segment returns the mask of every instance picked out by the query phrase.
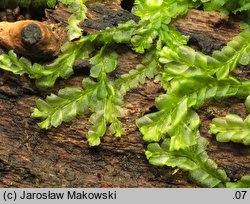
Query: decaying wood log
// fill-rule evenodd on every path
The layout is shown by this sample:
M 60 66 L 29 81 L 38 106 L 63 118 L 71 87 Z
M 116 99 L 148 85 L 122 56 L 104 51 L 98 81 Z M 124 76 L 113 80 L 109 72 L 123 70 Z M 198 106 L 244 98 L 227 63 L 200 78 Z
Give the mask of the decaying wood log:
M 25 56 L 31 59 L 52 59 L 56 57 L 60 53 L 60 49 L 58 41 L 51 30 L 44 24 L 38 21 L 30 20 L 21 20 L 23 21 L 11 22 L 0 22 L 0 45 L 9 50 L 13 50 L 20 55 Z
M 108 134 L 103 138 L 102 143 L 99 147 L 91 148 L 87 146 L 85 137 L 90 126 L 87 119 L 80 118 L 70 123 L 65 123 L 58 128 L 47 131 L 42 130 L 36 125 L 37 121 L 30 117 L 31 107 L 35 106 L 35 99 L 42 97 L 65 86 L 81 85 L 82 76 L 86 75 L 84 71 L 78 70 L 76 74 L 68 80 L 59 80 L 56 86 L 52 89 L 42 92 L 35 88 L 33 81 L 24 76 L 20 77 L 6 72 L 1 71 L 0 86 L 0 187 L 198 187 L 189 180 L 186 173 L 165 167 L 160 168 L 149 165 L 144 154 L 145 144 L 135 124 L 135 120 L 144 114 L 155 110 L 154 98 L 164 91 L 157 82 L 149 81 L 135 90 L 128 93 L 125 98 L 124 110 L 125 114 L 122 120 L 126 133 L 122 138 L 118 140 Z M 242 145 L 230 143 L 223 144 L 216 142 L 215 138 L 208 134 L 208 125 L 214 115 L 224 115 L 230 112 L 246 116 L 246 111 L 242 100 L 235 99 L 230 99 L 220 102 L 207 104 L 198 112 L 202 120 L 201 134 L 210 141 L 208 152 L 210 157 L 216 161 L 221 168 L 225 169 L 232 180 L 238 179 L 243 175 L 250 172 L 250 149 Z M 190 36 L 192 46 L 207 53 L 222 46 L 240 31 L 237 23 L 231 19 L 223 19 L 218 14 L 198 11 L 190 11 L 186 18 L 174 22 L 180 31 Z M 111 24 L 115 25 L 117 13 L 125 13 L 129 16 L 128 12 L 121 9 L 118 4 L 112 4 L 112 9 L 98 2 L 89 5 L 89 16 L 93 17 L 84 26 L 87 31 L 94 32 L 94 25 L 101 25 L 104 20 L 106 27 L 112 14 Z M 120 54 L 117 75 L 125 73 L 134 68 L 141 61 L 141 56 L 134 53 L 128 48 L 122 46 L 117 50 Z M 66 15 L 59 6 L 56 11 L 48 10 L 50 20 L 62 25 Z M 97 26 L 96 31 L 101 28 Z

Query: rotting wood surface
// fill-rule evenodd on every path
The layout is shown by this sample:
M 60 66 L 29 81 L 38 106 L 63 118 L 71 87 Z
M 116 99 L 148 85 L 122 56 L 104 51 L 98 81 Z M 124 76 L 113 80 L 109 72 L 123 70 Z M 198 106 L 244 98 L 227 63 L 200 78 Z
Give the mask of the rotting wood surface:
M 154 110 L 154 98 L 164 91 L 159 84 L 149 80 L 143 85 L 126 95 L 124 106 L 125 116 L 121 118 L 126 134 L 119 140 L 109 135 L 105 135 L 100 146 L 93 148 L 88 147 L 85 136 L 90 125 L 86 119 L 79 118 L 70 123 L 65 123 L 58 128 L 47 131 L 42 130 L 36 125 L 37 121 L 30 117 L 31 109 L 35 104 L 36 98 L 43 98 L 51 92 L 55 93 L 64 86 L 80 86 L 82 77 L 88 75 L 88 65 L 80 62 L 77 66 L 76 74 L 67 80 L 59 80 L 54 88 L 42 92 L 36 89 L 33 81 L 24 76 L 20 77 L 0 70 L 0 86 L 0 187 L 198 187 L 188 179 L 187 173 L 164 167 L 156 167 L 149 165 L 144 154 L 145 144 L 135 124 L 135 120 L 144 114 Z M 213 159 L 224 169 L 232 180 L 239 179 L 242 175 L 250 173 L 250 148 L 242 145 L 230 143 L 218 143 L 213 136 L 207 134 L 209 124 L 214 116 L 223 116 L 228 113 L 236 113 L 244 117 L 246 113 L 243 101 L 236 99 L 221 101 L 208 104 L 198 111 L 202 121 L 201 130 L 202 136 L 206 137 L 210 142 L 208 150 L 209 156 Z M 218 49 L 225 45 L 227 41 L 240 32 L 237 22 L 230 19 L 221 18 L 218 14 L 191 10 L 187 16 L 174 22 L 182 33 L 190 36 L 190 45 L 206 53 L 211 53 L 213 49 Z M 105 4 L 105 0 L 89 5 L 88 21 L 84 23 L 86 32 L 93 32 L 107 26 L 114 26 L 119 22 L 133 18 L 128 12 L 122 10 L 116 0 L 113 4 Z M 115 75 L 119 75 L 133 69 L 140 62 L 141 58 L 122 45 L 118 48 L 119 58 L 119 65 Z M 60 22 L 63 27 L 69 15 L 64 7 L 60 6 L 55 10 L 47 10 L 48 22 L 52 27 L 54 22 Z M 249 67 L 237 69 L 235 75 L 241 78 L 250 78 L 247 71 Z
M 9 22 L 0 22 L 0 45 L 5 48 L 9 50 L 14 50 L 18 54 L 22 55 L 31 59 L 41 60 L 43 59 L 47 60 L 55 58 L 60 52 L 59 42 L 56 38 L 51 30 L 47 26 L 42 23 L 38 21 L 30 20 L 21 20 L 23 21 Z

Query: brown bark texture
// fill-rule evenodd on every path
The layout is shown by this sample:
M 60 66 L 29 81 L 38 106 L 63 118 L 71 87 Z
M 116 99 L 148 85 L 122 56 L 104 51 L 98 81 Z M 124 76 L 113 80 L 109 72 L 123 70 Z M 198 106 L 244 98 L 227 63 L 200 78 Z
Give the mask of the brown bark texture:
M 117 139 L 108 134 L 105 135 L 100 146 L 93 148 L 88 146 L 85 137 L 90 126 L 88 120 L 80 117 L 69 123 L 64 123 L 60 127 L 51 129 L 47 131 L 40 129 L 37 125 L 38 121 L 30 117 L 32 107 L 35 107 L 35 99 L 42 98 L 51 93 L 56 93 L 61 88 L 68 86 L 80 86 L 82 78 L 87 76 L 89 67 L 86 63 L 78 62 L 75 75 L 66 80 L 58 80 L 55 87 L 45 91 L 38 90 L 34 85 L 34 81 L 25 76 L 17 76 L 0 70 L 1 75 L 0 80 L 0 187 L 168 187 L 172 188 L 183 187 L 199 187 L 188 179 L 187 173 L 166 167 L 155 167 L 150 165 L 146 159 L 144 153 L 146 146 L 138 129 L 135 124 L 136 119 L 147 113 L 155 110 L 154 99 L 163 92 L 160 84 L 152 80 L 147 80 L 145 84 L 130 92 L 126 95 L 123 107 L 125 114 L 121 119 L 126 133 L 121 139 Z M 209 156 L 217 162 L 219 166 L 225 170 L 232 181 L 239 179 L 243 175 L 250 173 L 250 148 L 239 144 L 216 142 L 215 138 L 207 133 L 212 118 L 216 116 L 224 116 L 228 113 L 235 113 L 245 117 L 247 114 L 242 100 L 234 98 L 219 102 L 208 103 L 198 111 L 202 122 L 200 129 L 202 136 L 207 138 L 210 143 L 208 149 Z M 212 50 L 219 49 L 240 32 L 239 24 L 236 20 L 221 16 L 217 13 L 191 10 L 187 15 L 173 22 L 181 33 L 190 36 L 190 46 L 207 54 L 211 54 Z M 88 20 L 81 24 L 86 32 L 92 32 L 103 29 L 108 26 L 115 26 L 119 23 L 132 19 L 137 20 L 134 16 L 120 7 L 121 1 L 93 1 L 88 4 Z M 114 75 L 118 76 L 136 67 L 142 57 L 136 54 L 123 44 L 118 47 L 119 58 L 118 69 Z M 64 6 L 60 5 L 54 10 L 46 10 L 46 23 L 53 27 L 60 30 L 65 27 L 69 14 Z M 239 67 L 234 74 L 239 78 L 249 78 L 249 67 Z M 61 39 L 65 40 L 66 32 L 57 32 Z

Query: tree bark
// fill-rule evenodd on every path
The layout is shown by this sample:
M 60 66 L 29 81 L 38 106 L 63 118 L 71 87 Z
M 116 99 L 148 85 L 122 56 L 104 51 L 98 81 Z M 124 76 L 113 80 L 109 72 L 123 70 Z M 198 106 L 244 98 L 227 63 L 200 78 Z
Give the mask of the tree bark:
M 47 131 L 40 129 L 37 125 L 37 120 L 31 118 L 31 108 L 35 106 L 35 100 L 44 97 L 52 92 L 56 93 L 61 88 L 75 85 L 80 86 L 82 78 L 86 76 L 86 65 L 80 63 L 76 65 L 83 69 L 77 69 L 76 74 L 67 80 L 59 80 L 54 88 L 44 91 L 37 90 L 33 81 L 25 76 L 17 76 L 1 70 L 0 88 L 0 187 L 198 187 L 188 177 L 187 173 L 166 167 L 155 167 L 150 165 L 146 159 L 144 153 L 146 146 L 138 129 L 135 124 L 136 119 L 147 113 L 155 110 L 154 99 L 163 92 L 160 84 L 152 80 L 147 80 L 145 84 L 130 92 L 126 95 L 123 107 L 125 114 L 121 119 L 126 133 L 121 139 L 117 139 L 108 134 L 105 135 L 100 146 L 92 148 L 88 146 L 85 137 L 90 126 L 88 120 L 84 118 L 79 118 L 69 123 L 64 123 L 58 128 L 53 128 Z M 202 136 L 207 138 L 210 143 L 208 149 L 209 156 L 217 162 L 221 168 L 225 169 L 229 177 L 233 181 L 250 172 L 250 148 L 239 144 L 216 142 L 215 138 L 207 133 L 212 118 L 218 115 L 223 116 L 228 113 L 238 113 L 244 118 L 247 114 L 242 100 L 233 98 L 220 102 L 209 103 L 199 110 L 199 114 L 202 120 L 201 129 Z M 190 46 L 209 54 L 215 49 L 219 49 L 240 32 L 238 22 L 232 19 L 224 18 L 217 13 L 191 10 L 186 16 L 173 22 L 182 33 L 190 36 Z M 89 3 L 88 19 L 83 25 L 86 32 L 93 32 L 109 26 L 115 26 L 121 22 L 136 18 L 119 6 L 121 2 L 117 0 L 110 4 L 105 1 Z M 115 74 L 120 75 L 134 68 L 141 61 L 141 56 L 133 52 L 123 44 L 118 48 L 119 58 L 118 69 Z M 47 10 L 48 23 L 60 22 L 60 26 L 65 26 L 69 15 L 63 6 L 58 6 L 57 10 Z M 240 78 L 248 78 L 248 67 L 243 67 L 234 74 Z

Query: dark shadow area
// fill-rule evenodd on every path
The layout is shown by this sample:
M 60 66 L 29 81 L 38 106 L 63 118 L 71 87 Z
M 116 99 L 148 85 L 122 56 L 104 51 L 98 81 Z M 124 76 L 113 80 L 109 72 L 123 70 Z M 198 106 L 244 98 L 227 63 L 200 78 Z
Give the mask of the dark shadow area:
M 134 0 L 122 0 L 121 5 L 122 8 L 130 12 L 131 12 L 132 8 L 134 4 Z
M 41 21 L 41 20 L 45 19 L 45 9 L 43 8 L 23 8 L 18 7 L 14 8 L 0 9 L 0 21 L 4 21 L 13 22 L 21 20 L 27 20 L 31 19 L 33 20 L 37 20 Z

